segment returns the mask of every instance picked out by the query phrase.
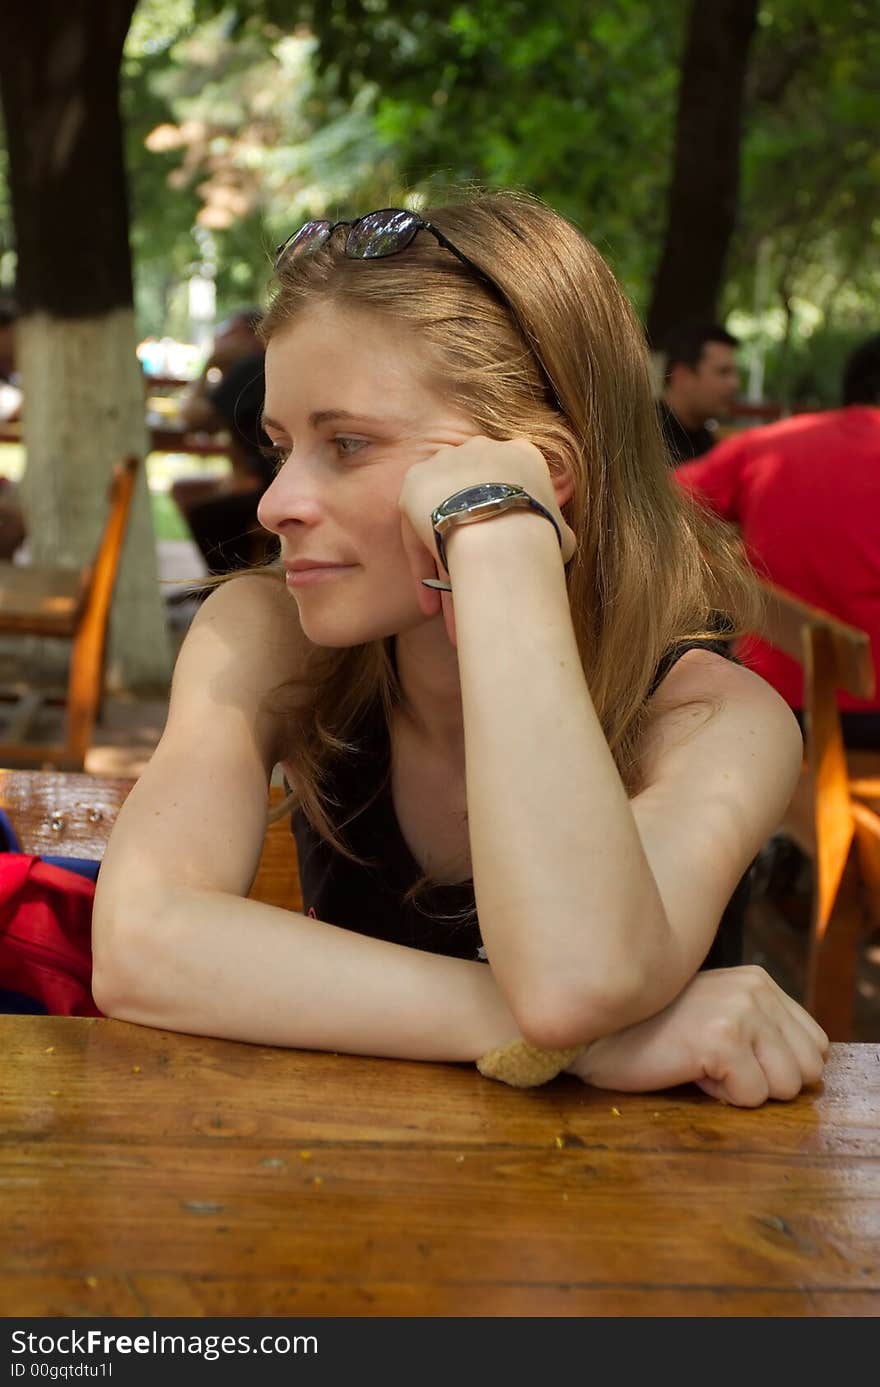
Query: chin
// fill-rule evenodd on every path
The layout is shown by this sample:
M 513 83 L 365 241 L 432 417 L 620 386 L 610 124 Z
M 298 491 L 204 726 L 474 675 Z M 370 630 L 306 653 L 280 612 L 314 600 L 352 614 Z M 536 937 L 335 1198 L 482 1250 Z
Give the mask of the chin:
M 343 605 L 336 611 L 327 610 L 319 611 L 307 601 L 297 602 L 302 632 L 312 644 L 329 648 L 349 648 L 391 638 L 424 622 L 426 619 L 417 607 L 409 604 L 405 612 L 389 610 L 381 614 L 376 612 L 359 614 Z

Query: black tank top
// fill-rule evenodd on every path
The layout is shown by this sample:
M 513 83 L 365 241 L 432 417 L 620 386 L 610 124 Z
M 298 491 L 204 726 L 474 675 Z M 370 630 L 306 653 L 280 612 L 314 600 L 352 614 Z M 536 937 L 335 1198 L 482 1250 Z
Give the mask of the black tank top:
M 353 737 L 362 750 L 332 765 L 327 786 L 335 827 L 352 852 L 367 865 L 352 862 L 322 839 L 299 809 L 293 811 L 292 828 L 297 846 L 304 912 L 315 918 L 382 940 L 462 959 L 485 959 L 475 908 L 472 880 L 453 884 L 435 884 L 420 891 L 414 900 L 404 899 L 423 874 L 403 838 L 394 808 L 390 784 L 390 739 L 383 711 L 378 706 L 365 717 Z M 725 967 L 741 963 L 745 912 L 749 893 L 750 868 L 740 881 L 724 913 L 703 967 Z M 692 648 L 708 649 L 733 659 L 725 642 L 690 641 L 673 648 L 661 661 L 649 692 L 653 693 L 677 659 Z

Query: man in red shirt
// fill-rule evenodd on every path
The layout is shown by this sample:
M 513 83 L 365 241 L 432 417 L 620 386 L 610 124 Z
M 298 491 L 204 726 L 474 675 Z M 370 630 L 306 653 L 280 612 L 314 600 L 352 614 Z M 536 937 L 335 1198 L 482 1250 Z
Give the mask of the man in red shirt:
M 676 480 L 706 501 L 713 511 L 739 527 L 750 558 L 757 571 L 772 582 L 870 635 L 877 682 L 874 699 L 859 701 L 842 691 L 838 695 L 847 746 L 880 747 L 880 334 L 863 343 L 847 360 L 843 383 L 843 408 L 793 417 L 768 426 L 749 430 L 724 440 L 701 459 L 676 468 Z M 797 663 L 764 643 L 750 637 L 739 652 L 744 660 L 779 691 L 795 710 L 803 706 L 803 675 Z

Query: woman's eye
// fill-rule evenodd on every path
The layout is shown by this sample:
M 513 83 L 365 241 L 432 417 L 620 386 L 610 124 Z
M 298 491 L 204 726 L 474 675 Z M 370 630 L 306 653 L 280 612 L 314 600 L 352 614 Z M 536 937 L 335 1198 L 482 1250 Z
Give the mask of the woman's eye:
M 345 457 L 351 456 L 362 449 L 366 444 L 367 440 L 343 436 L 339 436 L 332 439 L 333 444 L 336 448 L 340 456 Z
M 291 450 L 280 445 L 263 445 L 259 450 L 262 456 L 269 460 L 274 466 L 276 473 L 279 471 L 289 456 Z

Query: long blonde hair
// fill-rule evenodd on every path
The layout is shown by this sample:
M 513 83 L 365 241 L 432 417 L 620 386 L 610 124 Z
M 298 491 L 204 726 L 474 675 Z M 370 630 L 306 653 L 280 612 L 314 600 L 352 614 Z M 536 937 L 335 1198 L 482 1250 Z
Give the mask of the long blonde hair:
M 518 192 L 473 194 L 421 212 L 498 285 L 509 305 L 425 232 L 400 254 L 370 261 L 345 258 L 340 233 L 314 254 L 281 262 L 276 291 L 260 330 L 266 341 L 317 302 L 371 310 L 410 327 L 424 348 L 424 368 L 435 386 L 486 435 L 498 439 L 526 436 L 542 451 L 551 470 L 567 468 L 575 484 L 564 515 L 578 538 L 578 551 L 565 570 L 572 618 L 587 687 L 623 783 L 631 796 L 639 789 L 639 749 L 648 719 L 647 698 L 662 656 L 681 640 L 718 638 L 718 614 L 725 616 L 725 637 L 753 629 L 759 610 L 756 588 L 734 534 L 689 500 L 671 477 L 651 389 L 646 344 L 640 324 L 604 259 L 573 225 L 538 200 Z M 387 718 L 401 698 L 389 641 L 343 649 L 313 648 L 290 715 L 289 756 L 296 800 L 319 833 L 347 852 L 329 818 L 326 785 L 335 757 L 357 752 L 356 727 L 367 711 L 381 705 Z

